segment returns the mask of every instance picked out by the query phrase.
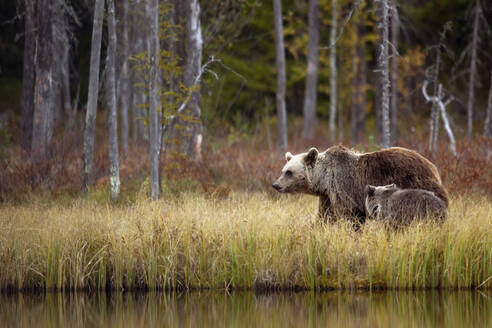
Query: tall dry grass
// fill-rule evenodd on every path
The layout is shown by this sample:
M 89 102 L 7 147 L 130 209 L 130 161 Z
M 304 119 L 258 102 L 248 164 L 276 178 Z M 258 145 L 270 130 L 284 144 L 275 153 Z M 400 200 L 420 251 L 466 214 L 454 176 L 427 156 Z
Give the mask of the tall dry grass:
M 148 289 L 177 289 L 200 288 L 225 289 L 275 289 L 374 288 L 492 288 L 492 201 L 476 196 L 452 198 L 449 219 L 441 226 L 430 224 L 416 224 L 402 232 L 391 232 L 373 222 L 368 222 L 360 232 L 354 232 L 345 222 L 323 226 L 316 222 L 316 198 L 304 196 L 273 197 L 263 193 L 233 193 L 223 199 L 196 193 L 184 193 L 172 198 L 153 202 L 141 196 L 134 203 L 113 205 L 108 203 L 78 199 L 69 204 L 49 203 L 35 198 L 24 204 L 4 203 L 0 208 L 0 289 L 27 289 L 63 290 L 84 289 L 97 290 L 110 289 L 125 290 L 141 288 Z

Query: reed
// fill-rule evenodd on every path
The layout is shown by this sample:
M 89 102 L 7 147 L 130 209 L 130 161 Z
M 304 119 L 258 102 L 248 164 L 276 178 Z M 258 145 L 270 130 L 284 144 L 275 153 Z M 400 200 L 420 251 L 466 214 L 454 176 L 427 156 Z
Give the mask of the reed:
M 277 198 L 265 193 L 246 193 L 232 192 L 224 200 L 196 193 L 187 193 L 154 202 L 140 195 L 133 203 L 119 204 L 80 199 L 63 205 L 34 198 L 27 204 L 3 204 L 0 208 L 0 290 L 38 289 L 43 290 L 75 290 L 190 289 L 199 288 L 222 289 L 317 289 L 336 288 L 345 289 L 368 288 L 492 288 L 492 202 L 481 196 L 465 196 L 452 198 L 449 219 L 442 225 L 427 223 L 414 224 L 404 231 L 398 232 L 389 231 L 375 222 L 368 222 L 358 233 L 344 222 L 324 226 L 316 221 L 317 198 L 302 196 L 288 196 Z

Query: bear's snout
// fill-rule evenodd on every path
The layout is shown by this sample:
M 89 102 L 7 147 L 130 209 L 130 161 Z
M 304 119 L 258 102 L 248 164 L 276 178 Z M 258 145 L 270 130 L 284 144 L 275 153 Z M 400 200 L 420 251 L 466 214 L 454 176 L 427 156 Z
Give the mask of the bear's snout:
M 272 186 L 275 190 L 279 191 L 281 188 L 277 182 L 276 182 L 272 184 Z

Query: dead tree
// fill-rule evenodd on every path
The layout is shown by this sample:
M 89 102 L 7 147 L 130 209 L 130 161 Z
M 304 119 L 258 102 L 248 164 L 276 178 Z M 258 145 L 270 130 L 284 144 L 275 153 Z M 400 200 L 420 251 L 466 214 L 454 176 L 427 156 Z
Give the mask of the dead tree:
M 53 47 L 52 22 L 52 6 L 51 1 L 45 0 L 39 0 L 37 10 L 37 29 L 35 70 L 36 76 L 34 101 L 33 130 L 31 152 L 33 162 L 37 163 L 47 158 L 47 148 L 51 141 L 53 130 L 53 105 L 54 101 L 53 88 L 53 63 L 54 57 L 52 51 Z
M 467 108 L 467 123 L 468 121 L 467 129 L 467 133 L 468 139 L 472 139 L 473 127 L 473 110 L 475 94 L 475 85 L 477 65 L 477 51 L 478 45 L 480 41 L 479 36 L 479 25 L 482 14 L 481 13 L 481 7 L 480 0 L 475 1 L 474 15 L 473 32 L 471 48 L 470 72 L 469 81 L 468 97 Z
M 396 144 L 398 137 L 398 54 L 397 50 L 398 46 L 399 23 L 399 19 L 396 0 L 392 0 L 391 17 L 391 40 L 392 46 L 391 69 L 391 127 L 392 145 Z
M 281 0 L 273 0 L 274 14 L 275 38 L 276 59 L 277 81 L 276 99 L 277 113 L 278 143 L 280 149 L 284 150 L 288 147 L 287 134 L 287 119 L 285 98 L 286 90 L 286 75 L 285 52 L 283 36 L 282 15 L 282 9 Z
M 159 59 L 159 55 L 160 51 L 159 46 L 159 12 L 158 8 L 159 4 L 159 0 L 152 0 L 151 9 L 152 14 L 150 23 L 151 27 L 150 44 L 150 50 L 149 54 L 150 60 L 150 72 L 149 95 L 150 140 L 150 147 L 149 151 L 150 157 L 150 180 L 151 198 L 156 200 L 159 196 L 160 188 L 159 173 L 160 137 L 160 125 L 158 113 L 159 100 L 158 87 L 159 73 L 158 75 Z
M 366 68 L 364 30 L 364 21 L 362 13 L 360 13 L 357 23 L 356 30 L 356 43 L 353 51 L 354 53 L 352 57 L 352 66 L 353 78 L 351 91 L 352 95 L 351 126 L 351 136 L 353 144 L 357 144 L 365 133 L 365 114 L 366 106 L 365 95 L 366 73 Z
M 35 62 L 36 33 L 35 18 L 35 2 L 30 0 L 25 0 L 25 17 L 24 40 L 24 52 L 23 69 L 22 88 L 21 111 L 21 144 L 24 150 L 29 151 L 32 145 L 33 117 L 34 105 Z
M 119 164 L 118 141 L 117 116 L 116 101 L 116 79 L 115 75 L 116 57 L 116 44 L 117 46 L 116 34 L 115 11 L 114 0 L 107 0 L 108 22 L 108 46 L 106 63 L 107 83 L 107 94 L 106 94 L 109 113 L 108 118 L 109 142 L 110 179 L 111 191 L 112 199 L 115 200 L 118 198 L 120 191 Z
M 427 92 L 428 81 L 425 80 L 422 87 L 422 91 L 423 95 L 427 102 L 432 101 L 430 102 L 435 103 L 438 109 L 441 114 L 441 117 L 444 123 L 444 127 L 448 135 L 450 142 L 450 149 L 454 156 L 456 156 L 456 144 L 454 134 L 451 128 L 448 117 L 446 111 L 446 106 L 454 100 L 454 96 L 450 96 L 446 101 L 443 100 L 444 96 L 443 91 L 442 84 L 439 83 L 438 88 L 437 96 L 429 96 Z M 437 149 L 436 149 L 434 145 L 434 156 Z
M 388 41 L 389 31 L 388 23 L 389 9 L 388 0 L 380 0 L 381 4 L 381 11 L 379 24 L 381 36 L 380 52 L 378 58 L 378 63 L 380 75 L 380 82 L 382 89 L 382 97 L 381 101 L 382 107 L 383 132 L 382 145 L 385 148 L 389 147 L 391 142 L 389 108 L 389 94 L 391 85 L 389 77 L 389 39 Z
M 84 192 L 87 192 L 87 187 L 92 184 L 93 155 L 94 149 L 94 143 L 95 121 L 97 113 L 97 103 L 99 91 L 99 74 L 100 58 L 102 31 L 104 12 L 104 0 L 96 0 L 94 11 L 94 18 L 91 51 L 88 99 L 84 135 L 84 162 L 82 188 Z
M 308 18 L 309 22 L 308 33 L 308 44 L 307 67 L 306 81 L 304 102 L 303 109 L 304 119 L 303 134 L 303 138 L 308 139 L 312 139 L 316 122 L 317 85 L 318 69 L 319 59 L 318 55 L 319 51 L 319 33 L 318 0 L 309 0 L 309 11 Z
M 433 92 L 433 96 L 438 97 L 439 75 L 442 52 L 441 50 L 444 46 L 444 41 L 446 37 L 446 33 L 452 28 L 449 22 L 444 25 L 444 26 L 440 36 L 439 43 L 433 48 L 436 48 L 436 63 L 431 69 L 431 82 L 434 87 Z M 439 109 L 438 102 L 432 102 L 431 116 L 430 123 L 429 147 L 429 151 L 435 154 L 436 150 L 439 130 Z
M 330 138 L 331 143 L 335 143 L 336 135 L 336 125 L 337 103 L 337 78 L 336 55 L 336 46 L 337 24 L 337 0 L 332 0 L 332 16 L 331 20 L 330 41 L 330 53 L 329 57 L 330 75 L 330 113 L 329 120 Z
M 123 62 L 122 64 L 120 76 L 120 91 L 118 97 L 120 98 L 121 110 L 121 141 L 123 153 L 125 157 L 128 155 L 129 131 L 129 102 L 131 94 L 129 70 L 129 58 L 130 52 L 129 41 L 129 27 L 130 23 L 129 10 L 129 0 L 123 0 L 123 14 L 122 51 Z

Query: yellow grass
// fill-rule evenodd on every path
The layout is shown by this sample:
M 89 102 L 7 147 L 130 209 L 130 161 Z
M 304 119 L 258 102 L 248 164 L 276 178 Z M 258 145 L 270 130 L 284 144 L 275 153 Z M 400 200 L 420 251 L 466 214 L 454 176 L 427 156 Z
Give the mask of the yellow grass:
M 227 199 L 220 200 L 193 193 L 153 202 L 143 197 L 128 205 L 115 205 L 88 200 L 77 200 L 68 205 L 50 204 L 34 199 L 28 205 L 3 204 L 0 208 L 0 289 L 90 289 L 94 290 L 147 288 L 152 289 L 204 288 L 223 289 L 303 288 L 308 289 L 339 288 L 492 288 L 492 202 L 478 196 L 452 198 L 449 219 L 441 226 L 430 224 L 414 224 L 403 232 L 389 232 L 375 222 L 368 222 L 360 232 L 355 232 L 344 222 L 326 226 L 318 224 L 316 219 L 317 199 L 309 196 L 284 196 L 274 200 L 269 194 L 233 192 Z

